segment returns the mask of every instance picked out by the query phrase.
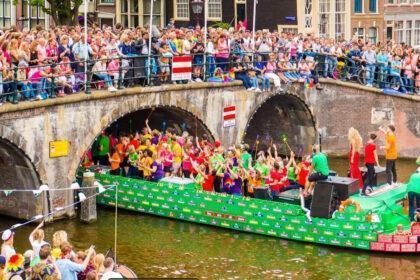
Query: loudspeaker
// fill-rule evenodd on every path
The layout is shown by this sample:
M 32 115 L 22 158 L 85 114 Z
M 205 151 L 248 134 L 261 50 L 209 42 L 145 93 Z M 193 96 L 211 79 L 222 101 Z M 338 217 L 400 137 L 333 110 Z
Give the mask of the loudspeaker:
M 318 181 L 318 183 L 326 184 L 330 184 L 334 186 L 334 190 L 337 192 L 339 200 L 342 201 L 348 199 L 350 195 L 357 194 L 359 191 L 359 181 L 360 180 L 347 177 L 330 176 L 327 180 Z
M 315 186 L 312 198 L 311 207 L 311 216 L 314 217 L 327 218 L 331 218 L 334 211 L 335 211 L 337 204 L 337 196 L 335 193 L 333 184 L 322 182 L 324 181 L 318 181 Z
M 254 198 L 266 200 L 272 200 L 272 198 L 271 191 L 269 187 L 258 187 L 254 188 Z
M 386 183 L 387 183 L 387 181 L 386 168 L 382 167 L 379 167 L 375 166 L 375 171 L 374 180 L 373 184 L 376 186 L 380 186 Z M 360 171 L 361 171 L 364 183 L 366 186 L 367 180 L 367 169 L 364 165 L 364 167 L 360 167 Z

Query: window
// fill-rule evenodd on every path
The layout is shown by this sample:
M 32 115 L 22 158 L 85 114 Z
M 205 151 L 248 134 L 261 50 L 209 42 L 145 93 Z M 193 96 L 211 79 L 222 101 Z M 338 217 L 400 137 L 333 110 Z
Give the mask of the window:
M 139 14 L 138 16 L 139 8 L 139 1 L 133 0 L 131 0 L 130 3 L 130 26 L 133 27 L 138 27 L 139 25 Z
M 377 13 L 377 0 L 369 0 L 369 12 L 373 13 Z
M 408 2 L 408 0 L 400 0 L 400 4 L 407 4 Z
M 396 0 L 388 0 L 388 2 L 386 3 L 390 4 L 394 4 L 394 1 Z
M 175 18 L 178 20 L 189 20 L 190 16 L 189 9 L 189 0 L 176 0 L 175 3 L 175 12 L 176 10 Z
M 362 13 L 363 11 L 363 1 L 361 0 L 355 0 L 354 3 L 354 13 Z
M 114 4 L 114 0 L 100 0 L 100 4 Z
M 221 21 L 222 17 L 222 0 L 208 0 L 208 16 L 210 19 L 217 20 Z
M 41 7 L 39 5 L 33 6 L 30 5 L 30 1 L 26 0 L 22 0 L 22 8 L 23 26 L 30 29 L 38 25 L 45 27 L 45 14 Z
M 405 32 L 406 36 L 405 38 L 405 42 L 407 45 L 411 45 L 412 35 L 412 21 L 410 20 L 411 21 L 406 21 Z
M 404 30 L 403 28 L 404 22 L 402 21 L 397 21 L 396 24 L 395 29 L 396 27 L 396 42 L 398 43 L 402 43 L 403 41 Z
M 420 20 L 416 20 L 415 22 L 414 31 L 414 37 L 413 46 L 419 46 L 420 44 Z
M 9 0 L 0 0 L 0 27 L 10 27 L 11 25 L 11 1 Z
M 413 0 L 413 3 L 418 4 L 420 4 L 420 0 Z
M 161 24 L 161 18 L 162 18 L 161 14 L 162 0 L 156 0 L 154 1 L 153 12 L 153 16 L 152 21 L 153 25 L 160 26 Z M 143 25 L 149 25 L 150 19 L 150 1 L 143 1 Z
M 364 28 L 353 28 L 353 35 L 357 37 L 357 39 L 364 39 Z
M 319 32 L 319 37 L 323 37 L 325 38 L 329 36 L 330 7 L 330 0 L 319 0 L 319 27 L 318 34 Z
M 125 28 L 129 27 L 128 14 L 129 13 L 128 6 L 128 0 L 121 0 L 121 23 Z
M 312 26 L 312 0 L 305 0 L 305 28 L 311 28 Z
M 370 27 L 368 31 L 368 42 L 372 44 L 376 44 L 377 42 L 377 28 L 375 27 Z
M 346 13 L 345 6 L 345 1 L 347 0 L 335 0 L 335 37 L 336 39 L 340 38 L 344 38 L 345 34 L 345 11 Z

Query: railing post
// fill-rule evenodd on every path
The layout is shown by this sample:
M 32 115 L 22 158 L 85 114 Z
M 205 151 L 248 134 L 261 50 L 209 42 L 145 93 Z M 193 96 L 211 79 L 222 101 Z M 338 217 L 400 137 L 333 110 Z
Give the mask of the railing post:
M 56 91 L 55 74 L 55 69 L 56 65 L 54 61 L 51 65 L 51 71 L 52 75 L 51 79 L 50 96 L 50 98 L 56 98 Z
M 85 60 L 86 65 L 85 70 L 86 68 L 85 79 L 85 94 L 91 94 L 91 75 L 92 77 L 91 71 L 90 62 L 88 58 L 87 60 Z
M 120 54 L 118 57 L 119 61 L 118 78 L 118 85 L 117 89 L 119 90 L 123 88 L 122 85 L 122 72 L 123 74 L 122 65 L 122 57 Z
M 17 86 L 17 82 L 18 67 L 16 66 L 14 66 L 13 71 L 13 91 L 12 102 L 13 104 L 17 104 L 19 101 L 19 94 Z

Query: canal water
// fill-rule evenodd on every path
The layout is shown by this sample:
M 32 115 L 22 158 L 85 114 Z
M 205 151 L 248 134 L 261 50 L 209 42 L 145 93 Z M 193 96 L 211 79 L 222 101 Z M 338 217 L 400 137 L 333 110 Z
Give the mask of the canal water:
M 202 279 L 348 279 L 420 279 L 420 257 L 416 256 L 387 255 L 297 242 L 233 231 L 120 210 L 118 217 L 118 240 L 117 255 L 118 261 L 131 267 L 141 277 L 194 277 Z M 105 252 L 114 246 L 114 209 L 100 208 L 98 212 L 98 222 L 88 225 L 80 223 L 77 219 L 59 221 L 45 227 L 47 240 L 51 240 L 52 234 L 57 230 L 66 230 L 74 247 L 78 249 L 86 249 L 91 244 L 95 244 L 98 252 Z M 29 248 L 28 235 L 34 226 L 28 226 L 17 229 L 15 247 L 21 252 Z M 413 161 L 400 160 L 398 168 L 402 181 L 406 181 L 416 167 Z M 345 174 L 347 167 L 346 159 L 330 159 L 332 168 L 341 174 Z M 18 222 L 12 219 L 0 217 L 0 229 L 6 228 Z

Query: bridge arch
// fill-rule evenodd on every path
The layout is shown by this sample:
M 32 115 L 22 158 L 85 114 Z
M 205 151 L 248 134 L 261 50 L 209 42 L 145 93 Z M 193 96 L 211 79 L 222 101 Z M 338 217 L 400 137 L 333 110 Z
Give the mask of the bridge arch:
M 215 138 L 213 133 L 198 114 L 192 112 L 196 111 L 172 105 L 160 105 L 156 106 L 144 106 L 120 113 L 112 112 L 102 118 L 100 124 L 92 129 L 90 133 L 85 137 L 81 145 L 77 148 L 76 155 L 76 159 L 73 162 L 68 176 L 74 176 L 81 163 L 82 158 L 85 152 L 89 150 L 97 137 L 105 130 L 112 133 L 116 131 L 117 135 L 119 132 L 134 133 L 141 130 L 145 125 L 145 119 L 149 117 L 149 124 L 152 129 L 162 130 L 162 122 L 166 123 L 165 128 L 174 128 L 180 132 L 185 130 L 191 135 L 197 135 L 201 136 L 206 134 L 209 139 L 214 140 Z
M 266 150 L 271 143 L 275 144 L 280 148 L 279 153 L 288 153 L 287 146 L 282 142 L 282 137 L 286 136 L 290 146 L 299 156 L 309 152 L 311 147 L 317 140 L 317 130 L 315 118 L 306 102 L 298 95 L 292 93 L 276 93 L 268 96 L 254 108 L 246 125 L 243 136 L 243 141 L 256 149 L 256 144 L 258 139 L 258 150 Z
M 0 174 L 2 174 L 0 182 L 0 212 L 3 215 L 10 216 L 15 218 L 27 220 L 43 212 L 42 203 L 42 197 L 35 197 L 32 192 L 15 192 L 7 194 L 1 190 L 29 190 L 38 189 L 41 184 L 40 176 L 34 164 L 24 150 L 14 143 L 2 136 L 0 139 Z M 22 138 L 14 134 L 14 139 L 19 139 L 19 143 L 25 146 Z

